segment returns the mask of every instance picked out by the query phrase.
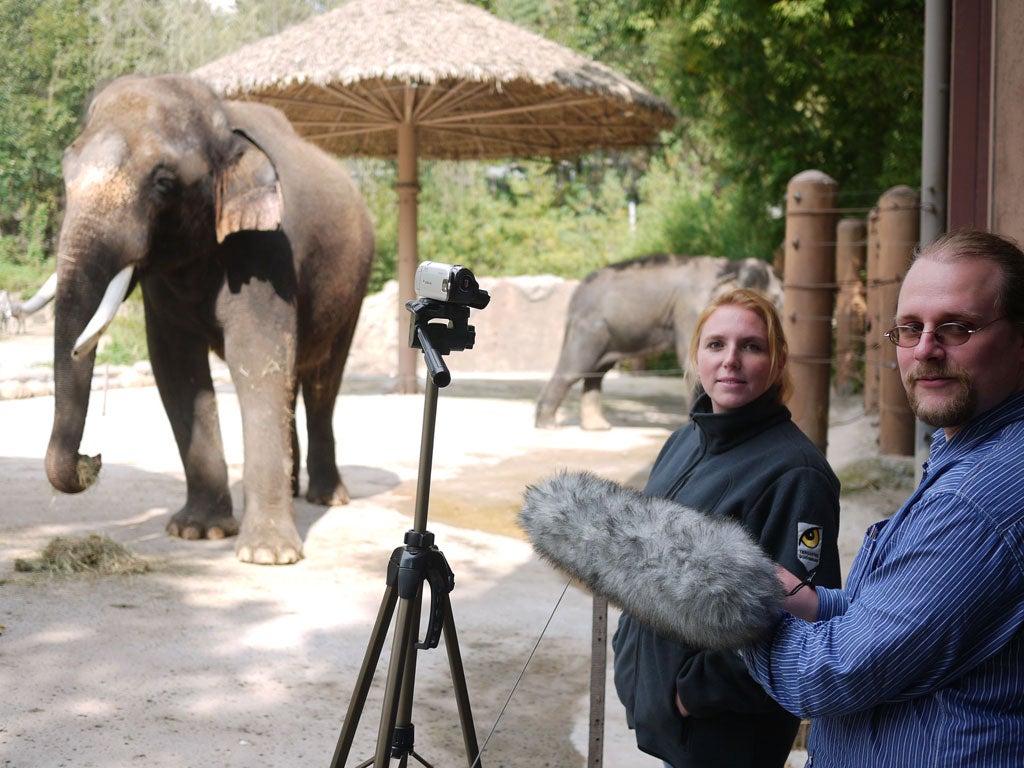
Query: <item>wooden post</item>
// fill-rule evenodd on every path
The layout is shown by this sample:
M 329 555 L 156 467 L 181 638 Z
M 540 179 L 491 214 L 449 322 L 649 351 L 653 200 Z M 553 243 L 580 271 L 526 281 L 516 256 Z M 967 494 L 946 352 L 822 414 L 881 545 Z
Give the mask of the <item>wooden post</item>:
M 398 262 L 399 303 L 396 309 L 396 317 L 398 344 L 397 374 L 394 389 L 395 393 L 404 394 L 417 393 L 419 389 L 417 375 L 417 350 L 409 346 L 410 313 L 406 308 L 406 302 L 415 298 L 414 281 L 419 261 L 417 240 L 418 218 L 418 169 L 416 155 L 416 133 L 412 120 L 406 120 L 399 125 L 398 178 L 397 190 L 399 201 Z
M 838 287 L 835 310 L 835 361 L 834 386 L 837 393 L 848 394 L 856 391 L 863 382 L 864 333 L 866 309 L 862 273 L 865 267 L 867 229 L 865 220 L 861 218 L 843 218 L 837 226 L 836 265 L 836 280 Z
M 891 325 L 895 316 L 899 289 L 919 241 L 920 205 L 917 193 L 908 186 L 900 185 L 890 189 L 881 196 L 878 203 L 879 261 L 878 301 L 883 324 L 878 331 L 879 336 Z M 882 338 L 879 383 L 879 449 L 882 454 L 913 455 L 915 439 L 915 418 L 909 406 L 896 360 L 896 347 Z
M 877 414 L 879 405 L 879 378 L 881 345 L 885 340 L 880 336 L 886 329 L 881 317 L 878 299 L 879 268 L 878 211 L 877 206 L 868 214 L 867 225 L 866 271 L 866 307 L 864 385 L 864 414 Z
M 828 414 L 832 327 L 835 285 L 836 181 L 820 171 L 808 170 L 794 176 L 787 187 L 783 328 L 789 344 L 789 368 L 794 382 L 794 394 L 789 404 L 795 422 L 823 453 L 827 448 Z
M 606 673 L 608 636 L 608 602 L 607 597 L 593 595 L 590 703 L 589 738 L 587 768 L 602 768 L 604 754 Z

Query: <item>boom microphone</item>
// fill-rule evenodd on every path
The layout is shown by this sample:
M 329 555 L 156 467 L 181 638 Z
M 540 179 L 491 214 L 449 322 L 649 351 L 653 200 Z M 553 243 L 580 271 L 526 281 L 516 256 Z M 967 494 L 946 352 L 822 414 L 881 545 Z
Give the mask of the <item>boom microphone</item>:
M 729 518 L 713 517 L 666 499 L 649 496 L 587 472 L 563 473 L 527 488 L 519 519 L 537 554 L 658 632 L 696 648 L 718 650 L 737 648 L 756 640 L 769 626 L 781 607 L 784 591 L 776 576 L 776 568 L 742 525 Z

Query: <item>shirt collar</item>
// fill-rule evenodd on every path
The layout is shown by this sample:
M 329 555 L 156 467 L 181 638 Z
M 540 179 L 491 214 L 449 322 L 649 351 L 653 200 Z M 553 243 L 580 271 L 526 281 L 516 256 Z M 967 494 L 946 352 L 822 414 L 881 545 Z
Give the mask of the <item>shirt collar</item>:
M 1024 390 L 1012 395 L 996 406 L 968 421 L 951 439 L 947 440 L 943 429 L 939 429 L 934 432 L 931 438 L 929 463 L 933 465 L 938 460 L 956 459 L 969 451 L 994 432 L 1015 421 L 1024 420 Z

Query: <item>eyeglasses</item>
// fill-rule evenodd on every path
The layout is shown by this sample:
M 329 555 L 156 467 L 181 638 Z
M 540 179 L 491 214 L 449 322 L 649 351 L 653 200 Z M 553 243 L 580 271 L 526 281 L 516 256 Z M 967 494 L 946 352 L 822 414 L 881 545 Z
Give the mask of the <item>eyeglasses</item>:
M 1006 316 L 1001 316 L 977 328 L 972 328 L 960 322 L 950 322 L 938 325 L 931 331 L 925 331 L 922 325 L 918 323 L 903 325 L 898 325 L 886 331 L 883 335 L 895 345 L 904 348 L 912 348 L 918 344 L 925 333 L 933 333 L 936 343 L 945 346 L 957 346 L 965 344 L 974 334 L 1001 320 L 1006 319 Z

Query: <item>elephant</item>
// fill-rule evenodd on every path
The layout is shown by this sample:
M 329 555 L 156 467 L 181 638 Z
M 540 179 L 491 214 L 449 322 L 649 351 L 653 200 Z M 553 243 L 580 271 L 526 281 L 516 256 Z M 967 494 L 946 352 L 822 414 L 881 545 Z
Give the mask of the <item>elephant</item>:
M 77 494 L 91 485 L 100 470 L 101 457 L 80 455 L 97 341 L 130 291 L 141 288 L 151 369 L 185 469 L 186 501 L 167 523 L 168 534 L 186 539 L 237 537 L 235 549 L 241 562 L 291 564 L 302 558 L 302 541 L 295 525 L 293 499 L 299 492 L 300 455 L 295 410 L 301 385 L 308 438 L 308 502 L 324 505 L 345 504 L 350 499 L 336 464 L 332 414 L 375 251 L 374 227 L 362 196 L 337 160 L 300 138 L 282 113 L 267 105 L 222 99 L 200 80 L 180 75 L 126 76 L 113 81 L 92 98 L 79 135 L 64 152 L 62 163 L 66 202 L 57 245 L 54 347 L 55 412 L 44 465 L 49 482 L 59 491 Z M 227 362 L 242 416 L 244 506 L 240 526 L 234 517 L 210 363 L 211 351 Z
M 0 290 L 0 333 L 6 333 L 9 321 L 14 317 L 13 312 L 14 306 L 11 301 L 9 292 L 6 290 Z
M 562 347 L 555 371 L 543 390 L 536 405 L 535 428 L 555 428 L 557 411 L 569 389 L 579 380 L 583 380 L 580 421 L 583 430 L 607 430 L 610 426 L 602 413 L 601 388 L 603 376 L 622 358 L 643 356 L 674 348 L 684 371 L 684 384 L 692 391 L 691 376 L 686 370 L 690 336 L 699 315 L 711 298 L 724 290 L 742 287 L 754 289 L 770 297 L 781 309 L 782 299 L 781 277 L 767 262 L 756 258 L 732 260 L 723 257 L 650 254 L 603 267 L 589 274 L 574 291 L 569 303 Z

